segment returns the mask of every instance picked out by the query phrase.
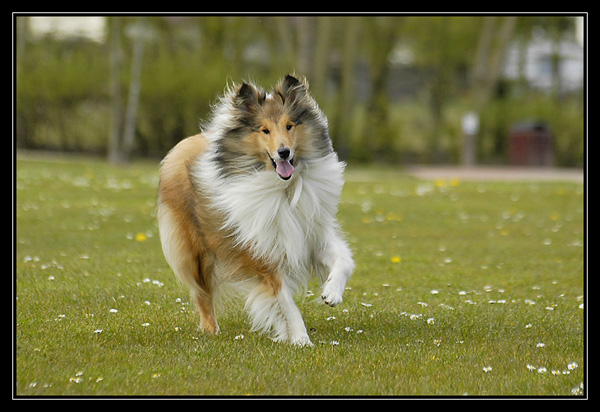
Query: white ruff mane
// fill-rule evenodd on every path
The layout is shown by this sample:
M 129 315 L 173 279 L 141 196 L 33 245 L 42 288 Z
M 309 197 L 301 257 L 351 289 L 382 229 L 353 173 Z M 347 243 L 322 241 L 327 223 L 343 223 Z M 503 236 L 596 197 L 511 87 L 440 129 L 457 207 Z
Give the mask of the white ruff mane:
M 232 230 L 236 246 L 247 248 L 253 255 L 276 265 L 285 276 L 288 283 L 294 293 L 302 289 L 315 271 L 314 263 L 315 253 L 323 249 L 329 233 L 338 231 L 339 227 L 335 217 L 344 181 L 343 174 L 345 163 L 339 162 L 336 154 L 332 153 L 319 160 L 300 160 L 291 178 L 287 181 L 280 179 L 274 171 L 269 169 L 242 176 L 221 177 L 212 159 L 213 154 L 210 150 L 198 160 L 192 171 L 194 178 L 202 187 L 215 209 L 222 213 L 224 220 L 223 229 Z

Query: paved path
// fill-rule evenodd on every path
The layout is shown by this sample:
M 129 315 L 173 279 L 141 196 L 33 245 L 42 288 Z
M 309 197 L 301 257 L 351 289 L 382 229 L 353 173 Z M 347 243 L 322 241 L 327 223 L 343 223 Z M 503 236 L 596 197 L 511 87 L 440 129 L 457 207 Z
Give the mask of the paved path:
M 513 181 L 566 181 L 579 182 L 583 183 L 584 176 L 583 169 L 547 168 L 525 167 L 495 166 L 475 166 L 471 167 L 453 166 L 412 166 L 405 169 L 406 173 L 415 177 L 428 180 L 457 178 L 461 180 L 488 181 L 496 180 Z

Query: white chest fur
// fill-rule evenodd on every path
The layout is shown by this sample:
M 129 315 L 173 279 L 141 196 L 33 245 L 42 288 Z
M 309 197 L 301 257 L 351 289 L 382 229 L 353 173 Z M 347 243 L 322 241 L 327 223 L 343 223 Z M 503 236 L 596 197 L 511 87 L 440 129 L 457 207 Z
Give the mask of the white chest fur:
M 201 183 L 210 199 L 213 206 L 224 215 L 224 228 L 233 231 L 237 245 L 248 248 L 254 256 L 261 257 L 294 272 L 310 270 L 311 258 L 314 251 L 320 249 L 327 233 L 338 229 L 336 215 L 343 184 L 344 163 L 339 162 L 335 152 L 319 160 L 299 163 L 291 180 L 283 181 L 271 170 L 266 170 L 247 175 L 222 178 L 208 155 L 198 161 L 193 171 L 196 181 Z

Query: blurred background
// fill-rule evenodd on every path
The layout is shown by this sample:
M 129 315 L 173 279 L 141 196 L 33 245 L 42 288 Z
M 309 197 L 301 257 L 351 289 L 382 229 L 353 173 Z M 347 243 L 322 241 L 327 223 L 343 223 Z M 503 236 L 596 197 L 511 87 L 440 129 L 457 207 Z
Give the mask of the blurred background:
M 14 16 L 16 147 L 20 149 L 84 153 L 104 156 L 114 164 L 142 158 L 162 158 L 176 142 L 199 131 L 199 124 L 227 83 L 249 80 L 268 88 L 289 71 L 308 77 L 312 93 L 328 117 L 331 137 L 340 157 L 355 162 L 406 164 L 520 165 L 582 167 L 584 156 L 584 53 L 585 15 L 455 16 L 234 16 Z

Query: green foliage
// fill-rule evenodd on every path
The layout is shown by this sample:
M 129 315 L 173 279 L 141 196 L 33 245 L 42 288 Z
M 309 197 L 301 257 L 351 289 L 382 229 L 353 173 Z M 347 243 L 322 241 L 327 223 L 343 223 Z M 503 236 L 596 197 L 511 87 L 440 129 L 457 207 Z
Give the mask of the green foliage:
M 144 163 L 121 169 L 92 159 L 31 159 L 18 157 L 16 173 L 15 394 L 19 396 L 138 395 L 236 396 L 303 395 L 535 396 L 576 395 L 584 394 L 584 289 L 583 266 L 584 217 L 582 184 L 563 182 L 470 182 L 451 179 L 432 181 L 417 180 L 392 169 L 348 167 L 339 217 L 353 250 L 357 266 L 341 305 L 333 309 L 319 303 L 319 285 L 311 285 L 309 295 L 300 304 L 314 347 L 298 348 L 272 342 L 266 337 L 251 332 L 240 302 L 224 308 L 219 315 L 222 334 L 208 337 L 197 330 L 198 317 L 191 308 L 186 291 L 176 281 L 162 255 L 155 214 L 158 164 Z
M 107 94 L 108 84 L 108 64 L 99 46 L 80 42 L 68 43 L 46 40 L 45 42 L 28 44 L 25 59 L 17 56 L 16 87 L 17 144 L 22 147 L 67 150 L 98 151 L 104 147 L 107 141 L 109 115 Z
M 223 62 L 216 59 L 211 60 L 211 64 L 207 64 L 203 55 L 192 54 L 184 50 L 177 50 L 171 54 L 158 51 L 151 51 L 148 57 L 153 65 L 145 65 L 142 77 L 142 92 L 140 100 L 140 119 L 138 128 L 139 146 L 147 155 L 156 155 L 164 154 L 180 140 L 199 132 L 199 122 L 208 115 L 210 103 L 216 101 L 216 94 L 222 92 L 227 80 L 221 75 L 226 71 Z M 221 84 L 220 91 L 217 85 Z
M 482 16 L 366 16 L 349 19 L 339 16 L 198 16 L 194 17 L 146 17 L 145 22 L 150 34 L 145 43 L 138 115 L 136 124 L 134 156 L 160 158 L 178 141 L 199 131 L 198 123 L 208 115 L 210 105 L 228 82 L 250 79 L 267 86 L 290 70 L 307 75 L 321 106 L 329 117 L 332 137 L 342 155 L 352 160 L 396 163 L 400 161 L 459 162 L 462 140 L 460 121 L 465 111 L 470 110 L 474 95 L 473 64 L 484 25 Z M 25 41 L 19 38 L 16 59 L 16 143 L 21 148 L 106 153 L 112 124 L 111 75 L 111 41 L 101 44 L 78 39 L 33 38 L 25 30 Z M 582 165 L 584 140 L 582 96 L 537 96 L 520 81 L 515 95 L 507 84 L 504 95 L 495 94 L 491 100 L 477 109 L 481 116 L 481 131 L 478 152 L 481 163 L 501 163 L 506 161 L 507 132 L 514 123 L 530 117 L 548 121 L 556 138 L 556 162 L 558 166 Z M 556 39 L 571 30 L 572 18 L 558 17 L 535 18 L 523 16 L 518 18 L 514 35 L 524 44 L 538 25 L 547 28 L 549 38 Z M 121 67 L 118 76 L 123 112 L 129 89 L 132 47 L 131 28 L 138 18 L 117 16 L 108 18 L 109 24 L 121 18 Z M 394 95 L 399 72 L 409 70 L 419 86 L 405 82 L 402 96 Z M 407 60 L 391 61 L 400 50 L 412 56 Z M 498 28 L 503 16 L 495 16 Z
M 500 157 L 506 154 L 508 141 L 506 138 L 515 124 L 525 121 L 540 121 L 547 125 L 553 134 L 558 166 L 570 166 L 583 163 L 584 145 L 584 120 L 582 116 L 583 101 L 575 97 L 559 102 L 549 96 L 539 95 L 531 95 L 520 99 L 512 98 L 498 99 L 490 103 L 482 113 L 480 140 L 480 158 L 497 162 Z

